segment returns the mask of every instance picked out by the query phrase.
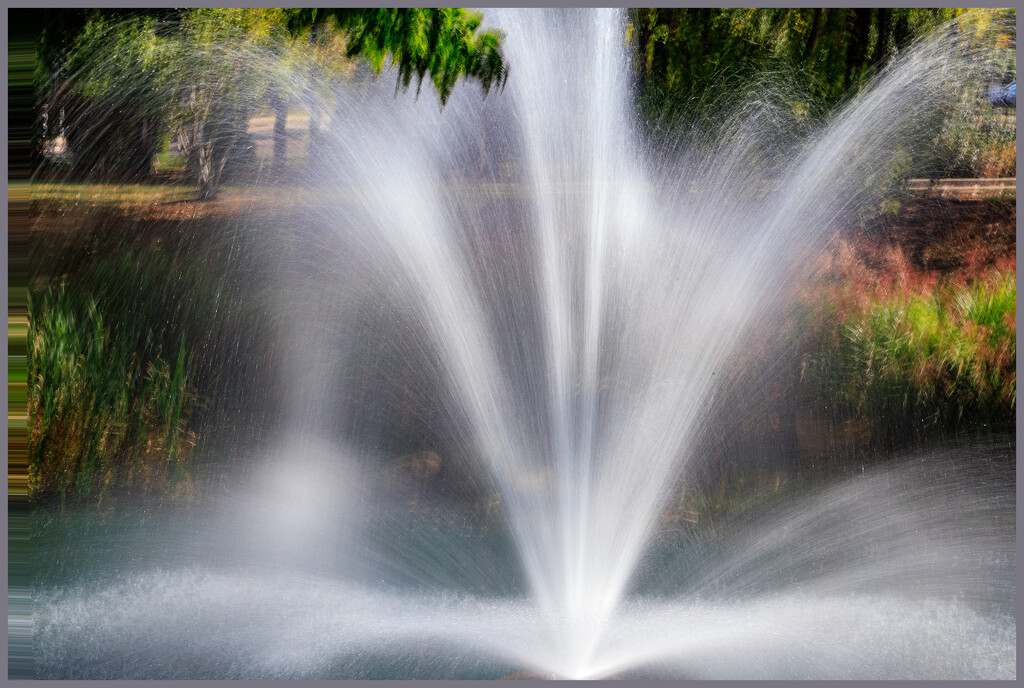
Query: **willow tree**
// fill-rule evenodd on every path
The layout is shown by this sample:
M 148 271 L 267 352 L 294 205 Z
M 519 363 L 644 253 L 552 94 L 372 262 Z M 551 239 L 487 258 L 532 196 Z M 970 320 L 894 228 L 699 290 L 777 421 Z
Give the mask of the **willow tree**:
M 366 57 L 379 75 L 388 61 L 397 71 L 396 89 L 408 89 L 415 79 L 418 96 L 427 77 L 444 105 L 460 78 L 471 78 L 479 82 L 485 94 L 494 86 L 502 87 L 507 79 L 508 69 L 501 49 L 502 33 L 493 29 L 480 31 L 483 17 L 480 13 L 460 8 L 423 9 L 419 8 L 376 8 L 366 9 L 329 8 L 293 10 L 288 25 L 295 32 L 316 28 L 330 27 L 345 34 L 347 57 Z

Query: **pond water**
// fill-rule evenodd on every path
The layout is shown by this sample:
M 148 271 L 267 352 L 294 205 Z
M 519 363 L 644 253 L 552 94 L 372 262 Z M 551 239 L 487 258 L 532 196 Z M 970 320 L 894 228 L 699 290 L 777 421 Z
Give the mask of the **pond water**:
M 33 517 L 34 660 L 36 678 L 497 678 L 523 671 L 547 677 L 569 673 L 550 652 L 550 622 L 531 598 L 506 528 L 464 508 L 436 505 L 412 511 L 394 506 L 374 510 L 356 537 L 335 548 L 296 549 L 255 530 L 245 539 L 226 513 L 163 509 L 38 511 Z M 1013 498 L 1004 463 L 1013 451 L 1005 441 L 916 454 L 886 469 L 752 509 L 710 527 L 666 530 L 651 543 L 629 593 L 615 612 L 589 666 L 578 675 L 668 678 L 1013 678 L 1016 659 L 1014 523 L 1006 508 Z M 959 457 L 975 466 L 970 476 L 952 462 Z

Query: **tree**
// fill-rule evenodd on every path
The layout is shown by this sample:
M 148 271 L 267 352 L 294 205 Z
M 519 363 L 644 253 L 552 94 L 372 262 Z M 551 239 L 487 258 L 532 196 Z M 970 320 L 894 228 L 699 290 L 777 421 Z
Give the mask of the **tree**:
M 309 152 L 316 150 L 320 136 L 319 125 L 326 101 L 334 97 L 339 82 L 351 76 L 354 61 L 348 57 L 345 45 L 345 36 L 332 22 L 329 26 L 315 25 L 299 31 L 291 30 L 275 62 L 276 86 L 270 93 L 269 103 L 274 113 L 272 170 L 280 174 L 284 169 L 286 142 L 286 119 L 289 105 L 300 101 L 309 109 Z
M 57 63 L 50 78 L 41 81 L 41 90 L 48 92 L 44 100 L 47 126 L 52 130 L 63 124 L 63 135 L 69 152 L 71 172 L 121 178 L 147 172 L 161 133 L 163 115 L 169 103 L 161 89 L 161 74 L 163 67 L 162 44 L 156 30 L 157 18 L 146 14 L 104 16 L 99 11 L 67 19 L 73 26 L 75 18 L 82 20 L 73 38 L 49 34 L 50 41 L 43 43 L 43 57 L 56 46 L 68 57 Z
M 478 80 L 486 93 L 493 85 L 503 84 L 508 74 L 500 48 L 500 33 L 480 30 L 481 14 L 448 7 L 444 9 L 285 10 L 275 9 L 217 9 L 130 11 L 94 10 L 68 15 L 41 40 L 43 82 L 60 84 L 61 105 L 71 109 L 72 135 L 67 142 L 80 169 L 101 174 L 134 175 L 148 169 L 157 140 L 175 130 L 186 153 L 186 172 L 196 183 L 200 200 L 214 197 L 229 161 L 255 107 L 269 99 L 276 108 L 275 167 L 283 163 L 284 118 L 288 102 L 295 99 L 295 64 L 310 66 L 294 56 L 304 50 L 326 58 L 337 45 L 323 36 L 344 35 L 345 57 L 365 56 L 379 73 L 389 57 L 398 70 L 398 86 L 406 89 L 415 78 L 418 92 L 427 76 L 444 104 L 458 79 L 466 77 Z M 315 31 L 319 37 L 311 43 L 300 38 Z
M 194 10 L 183 20 L 177 48 L 180 52 L 169 66 L 172 81 L 180 94 L 175 118 L 186 152 L 186 171 L 197 182 L 197 200 L 208 200 L 216 194 L 222 181 L 226 165 L 247 125 L 255 107 L 269 95 L 280 90 L 279 71 L 273 68 L 285 36 L 285 11 L 273 9 L 207 9 Z
M 649 120 L 658 112 L 677 110 L 714 92 L 724 82 L 734 87 L 760 72 L 776 70 L 794 76 L 797 83 L 817 105 L 828 108 L 867 83 L 888 61 L 926 29 L 954 16 L 954 10 L 934 9 L 896 9 L 792 8 L 766 9 L 730 8 L 722 9 L 631 9 L 630 24 L 635 40 L 641 81 L 640 108 Z

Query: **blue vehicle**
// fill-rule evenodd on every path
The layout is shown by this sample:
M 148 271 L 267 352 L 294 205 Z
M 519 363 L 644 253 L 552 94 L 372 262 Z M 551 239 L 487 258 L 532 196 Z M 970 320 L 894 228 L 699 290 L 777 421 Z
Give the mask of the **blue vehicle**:
M 1015 107 L 1016 103 L 1016 83 L 1015 80 L 1005 87 L 994 87 L 989 90 L 989 101 L 995 107 Z

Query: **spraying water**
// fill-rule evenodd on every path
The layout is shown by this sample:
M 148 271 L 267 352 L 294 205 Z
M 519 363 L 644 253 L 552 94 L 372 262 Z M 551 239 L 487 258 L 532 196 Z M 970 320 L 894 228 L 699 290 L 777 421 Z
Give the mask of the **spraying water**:
M 755 96 L 718 127 L 713 147 L 650 152 L 633 124 L 623 15 L 615 11 L 495 11 L 487 17 L 507 32 L 507 56 L 515 71 L 506 91 L 483 102 L 467 89 L 457 89 L 443 112 L 430 97 L 394 99 L 390 85 L 362 83 L 339 94 L 331 139 L 318 150 L 328 187 L 341 189 L 336 205 L 308 211 L 335 252 L 301 253 L 290 274 L 318 273 L 274 306 L 295 316 L 283 408 L 301 439 L 259 461 L 267 467 L 236 500 L 216 539 L 256 536 L 256 549 L 330 573 L 330 578 L 173 568 L 44 593 L 38 612 L 38 663 L 45 676 L 290 677 L 445 675 L 498 675 L 524 669 L 548 676 L 583 678 L 623 674 L 686 677 L 1014 677 L 1016 621 L 1001 601 L 1013 596 L 1012 496 L 993 488 L 965 494 L 962 480 L 936 470 L 893 468 L 834 489 L 746 529 L 740 539 L 709 551 L 696 579 L 669 565 L 659 574 L 670 594 L 636 595 L 633 587 L 666 501 L 686 470 L 721 377 L 753 325 L 770 319 L 806 260 L 821 250 L 830 230 L 868 207 L 908 149 L 917 148 L 948 84 L 961 81 L 963 64 L 947 42 L 922 43 L 811 137 L 797 138 L 770 93 Z M 494 486 L 515 560 L 445 542 L 415 546 L 408 567 L 463 567 L 465 578 L 488 577 L 501 567 L 520 568 L 525 590 L 489 598 L 448 591 L 443 599 L 366 583 L 386 555 L 363 527 L 386 491 L 367 477 L 357 418 L 367 399 L 360 391 L 355 282 L 363 280 L 364 298 L 386 304 L 407 334 L 394 346 L 438 383 L 432 388 L 448 427 L 460 427 L 470 446 L 463 468 L 477 484 Z M 482 147 L 515 162 L 512 185 L 476 162 Z M 297 488 L 284 513 L 270 512 L 284 483 Z M 110 662 L 128 653 L 141 658 L 122 673 Z M 475 184 L 453 182 L 451 170 L 480 175 Z M 285 244 L 302 236 L 281 231 Z

